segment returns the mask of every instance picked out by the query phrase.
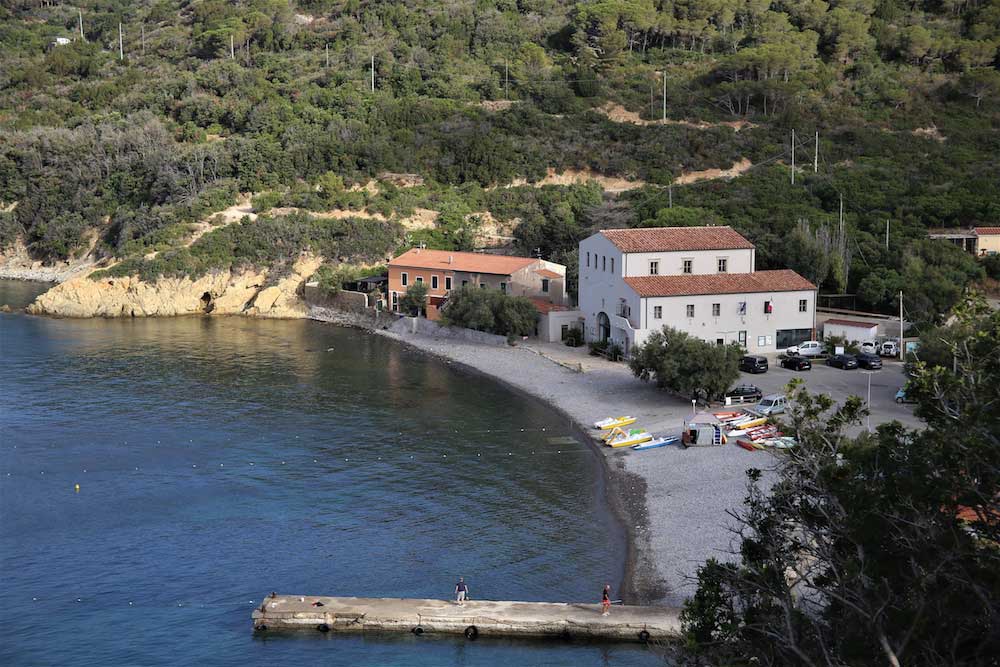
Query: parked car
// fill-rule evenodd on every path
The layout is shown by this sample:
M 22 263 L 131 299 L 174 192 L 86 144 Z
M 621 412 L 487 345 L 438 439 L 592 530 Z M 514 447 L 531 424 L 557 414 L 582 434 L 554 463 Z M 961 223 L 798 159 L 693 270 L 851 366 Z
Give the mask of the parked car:
M 915 401 L 909 398 L 906 393 L 906 386 L 899 388 L 895 395 L 895 401 L 897 404 L 910 403 L 914 403 Z
M 731 403 L 742 403 L 757 402 L 761 400 L 763 396 L 761 389 L 754 385 L 750 384 L 743 384 L 735 387 L 725 394 L 725 398 L 731 399 Z
M 871 370 L 878 370 L 882 368 L 882 361 L 880 357 L 872 353 L 863 353 L 856 356 L 857 364 L 859 367 Z
M 854 369 L 858 367 L 858 361 L 854 355 L 846 354 L 838 354 L 827 357 L 826 364 L 829 366 L 844 369 Z
M 798 345 L 787 348 L 786 354 L 790 356 L 796 356 L 813 357 L 820 356 L 823 352 L 823 346 L 821 342 L 817 341 L 805 341 Z
M 810 360 L 802 356 L 792 356 L 782 359 L 780 363 L 781 367 L 798 371 L 811 370 L 811 364 Z
M 897 357 L 899 353 L 899 348 L 896 341 L 884 341 L 879 349 L 879 355 L 886 357 Z
M 768 362 L 765 356 L 753 355 L 748 355 L 741 358 L 739 366 L 739 370 L 754 374 L 767 372 L 768 368 Z
M 766 415 L 779 414 L 785 412 L 785 403 L 786 399 L 784 395 L 780 394 L 772 394 L 762 398 L 755 408 L 755 411 L 762 415 Z
M 859 349 L 862 354 L 877 354 L 878 345 L 873 341 L 869 341 L 860 343 Z

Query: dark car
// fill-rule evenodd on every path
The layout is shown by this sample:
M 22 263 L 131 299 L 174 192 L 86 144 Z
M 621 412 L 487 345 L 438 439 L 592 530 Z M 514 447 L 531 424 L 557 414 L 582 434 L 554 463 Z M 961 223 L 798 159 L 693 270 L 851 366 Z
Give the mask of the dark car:
M 739 370 L 750 373 L 765 373 L 768 369 L 768 362 L 766 357 L 754 355 L 743 356 L 739 365 Z
M 843 369 L 854 369 L 858 367 L 858 362 L 855 356 L 848 354 L 838 354 L 827 357 L 826 364 L 830 366 Z
M 878 355 L 874 354 L 863 353 L 856 356 L 857 365 L 862 368 L 873 370 L 877 370 L 882 368 L 882 360 Z
M 780 364 L 781 367 L 799 371 L 807 370 L 811 370 L 811 363 L 809 359 L 801 356 L 790 356 L 781 360 Z
M 746 402 L 759 402 L 763 396 L 761 389 L 754 385 L 748 384 L 733 387 L 733 389 L 725 393 L 725 398 L 731 399 L 731 402 L 735 403 Z

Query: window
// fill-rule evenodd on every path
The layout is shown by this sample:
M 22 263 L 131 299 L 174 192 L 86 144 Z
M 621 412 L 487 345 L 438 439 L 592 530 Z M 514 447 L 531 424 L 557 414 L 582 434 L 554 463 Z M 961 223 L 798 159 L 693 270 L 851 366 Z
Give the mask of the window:
M 606 271 L 607 269 L 607 258 L 606 256 L 602 256 L 602 271 Z
M 479 286 L 481 289 L 485 289 L 487 285 L 483 282 L 482 281 L 479 285 Z
M 803 299 L 799 300 L 799 312 L 807 312 L 807 301 L 806 299 Z
M 506 294 L 507 290 L 507 283 L 505 282 L 501 282 L 499 283 L 500 291 L 505 294 Z
M 614 273 L 615 270 L 614 265 L 614 257 L 612 257 L 610 263 L 610 268 L 612 273 Z
M 423 283 L 423 278 L 422 276 L 418 276 L 415 278 L 417 283 Z
M 716 345 L 718 346 L 722 346 L 725 344 L 723 338 L 717 338 L 716 341 Z
M 719 273 L 726 273 L 728 266 L 728 258 L 718 258 L 717 263 L 717 269 Z
M 445 290 L 451 290 L 452 288 L 452 277 L 450 276 L 446 276 L 445 279 Z
M 398 310 L 398 293 L 394 291 L 393 290 L 391 299 L 392 303 L 392 308 L 394 311 Z
M 662 306 L 654 306 L 653 311 L 653 315 L 654 319 L 662 319 Z
M 544 294 L 549 292 L 549 279 L 545 278 L 543 278 L 541 282 L 541 290 Z
M 772 302 L 768 300 L 764 302 L 764 312 L 765 314 L 769 314 L 773 313 L 773 307 Z
M 467 280 L 462 280 L 462 284 L 461 282 L 462 287 L 464 287 L 468 286 L 469 281 Z
M 692 270 L 693 260 L 689 259 L 683 259 L 682 262 L 682 273 L 687 274 L 691 274 Z
M 717 303 L 713 303 L 712 306 L 712 316 L 715 317 L 719 317 L 721 313 L 721 304 Z
M 738 309 L 738 314 L 742 316 L 745 316 L 746 312 L 746 302 L 739 302 Z
M 590 251 L 586 252 L 586 267 L 590 267 Z
M 402 272 L 401 275 L 401 285 L 405 287 L 406 286 L 408 285 L 408 275 L 406 272 Z
M 658 275 L 659 271 L 658 272 L 659 262 L 657 261 L 649 261 L 649 275 Z
M 434 275 L 431 279 L 431 288 L 435 290 L 438 289 L 439 281 L 439 280 L 438 276 Z
M 688 304 L 686 307 L 686 316 L 689 318 L 693 318 L 695 315 L 695 306 L 692 304 Z

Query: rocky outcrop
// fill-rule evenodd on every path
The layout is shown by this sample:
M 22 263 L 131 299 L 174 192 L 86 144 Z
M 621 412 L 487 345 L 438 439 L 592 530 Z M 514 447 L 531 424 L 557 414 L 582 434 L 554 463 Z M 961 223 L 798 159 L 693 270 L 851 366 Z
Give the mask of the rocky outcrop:
M 221 271 L 196 278 L 161 278 L 153 282 L 146 282 L 134 276 L 96 279 L 77 277 L 60 284 L 41 295 L 26 309 L 29 313 L 68 317 L 140 317 L 203 314 L 236 314 L 269 318 L 306 318 L 309 310 L 300 297 L 300 286 L 321 265 L 322 259 L 304 255 L 295 264 L 291 273 L 276 280 L 269 280 L 268 270 L 254 270 L 238 272 Z

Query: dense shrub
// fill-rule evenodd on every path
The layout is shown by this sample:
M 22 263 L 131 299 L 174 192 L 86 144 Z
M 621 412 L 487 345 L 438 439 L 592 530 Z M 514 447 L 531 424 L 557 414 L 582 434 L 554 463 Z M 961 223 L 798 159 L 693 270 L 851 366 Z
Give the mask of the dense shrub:
M 443 312 L 443 321 L 449 325 L 468 328 L 504 336 L 526 336 L 534 333 L 538 318 L 538 312 L 530 300 L 524 297 L 509 296 L 497 290 L 476 288 L 467 286 L 451 293 Z

